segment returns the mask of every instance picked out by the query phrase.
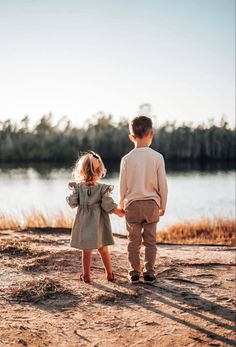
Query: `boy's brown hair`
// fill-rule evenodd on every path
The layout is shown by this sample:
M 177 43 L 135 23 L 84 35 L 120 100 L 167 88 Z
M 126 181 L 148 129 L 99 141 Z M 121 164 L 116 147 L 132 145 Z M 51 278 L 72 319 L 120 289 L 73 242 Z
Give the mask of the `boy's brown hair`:
M 148 117 L 141 115 L 134 118 L 130 121 L 129 126 L 130 134 L 136 137 L 141 138 L 142 138 L 148 134 L 152 129 L 152 120 Z

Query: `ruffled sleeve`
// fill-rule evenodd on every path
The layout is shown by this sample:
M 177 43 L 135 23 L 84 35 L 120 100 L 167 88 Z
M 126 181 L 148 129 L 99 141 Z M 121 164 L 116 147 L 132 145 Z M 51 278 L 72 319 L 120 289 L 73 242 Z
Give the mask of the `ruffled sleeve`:
M 72 190 L 72 192 L 68 197 L 67 195 L 66 200 L 70 207 L 74 208 L 78 206 L 79 204 L 79 184 L 78 184 L 75 182 L 69 182 L 68 186 L 70 187 L 68 188 Z
M 112 185 L 109 185 L 103 184 L 102 189 L 102 200 L 101 207 L 104 211 L 108 213 L 112 213 L 117 207 L 117 205 L 114 201 L 112 197 L 112 192 L 114 188 Z

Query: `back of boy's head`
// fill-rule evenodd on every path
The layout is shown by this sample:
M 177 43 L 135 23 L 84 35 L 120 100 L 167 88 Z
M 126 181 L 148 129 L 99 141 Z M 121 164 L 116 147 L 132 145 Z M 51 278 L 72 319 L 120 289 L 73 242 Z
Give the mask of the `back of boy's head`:
M 129 124 L 129 128 L 130 134 L 136 137 L 141 138 L 147 136 L 152 129 L 152 121 L 150 118 L 143 115 L 141 115 L 132 119 Z

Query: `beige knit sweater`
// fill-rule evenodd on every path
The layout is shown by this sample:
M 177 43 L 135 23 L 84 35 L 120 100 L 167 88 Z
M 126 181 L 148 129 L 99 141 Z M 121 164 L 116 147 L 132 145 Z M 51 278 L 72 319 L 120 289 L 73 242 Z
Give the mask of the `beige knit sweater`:
M 167 184 L 164 160 L 163 156 L 158 152 L 148 147 L 142 147 L 138 148 L 135 148 L 122 158 L 120 170 L 120 200 L 119 207 L 124 209 L 132 202 L 136 200 L 147 200 L 152 199 L 156 201 L 160 209 L 165 210 L 167 201 L 167 190 L 168 192 Z

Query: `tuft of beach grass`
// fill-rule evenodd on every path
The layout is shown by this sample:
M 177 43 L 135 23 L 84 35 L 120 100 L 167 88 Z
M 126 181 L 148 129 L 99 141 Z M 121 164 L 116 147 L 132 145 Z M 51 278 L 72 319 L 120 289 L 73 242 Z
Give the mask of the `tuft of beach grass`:
M 73 294 L 69 290 L 63 287 L 59 282 L 47 277 L 39 279 L 30 281 L 22 283 L 18 286 L 10 289 L 8 295 L 13 299 L 17 301 L 34 302 L 40 302 L 46 299 L 55 298 L 59 297 L 62 294 Z
M 62 250 L 64 251 L 55 252 L 51 252 L 47 254 L 42 256 L 38 256 L 32 259 L 30 259 L 26 262 L 21 267 L 24 272 L 45 272 L 55 270 L 65 271 L 65 268 L 71 268 L 76 262 L 80 261 L 81 257 L 81 253 L 78 254 L 76 251 L 66 250 Z
M 25 243 L 23 241 L 23 243 L 18 240 L 13 240 L 15 239 L 11 240 L 2 240 L 0 246 L 0 253 L 5 254 L 9 256 L 24 257 L 32 257 L 44 254 L 45 252 L 42 251 L 38 249 L 37 250 L 32 248 Z

